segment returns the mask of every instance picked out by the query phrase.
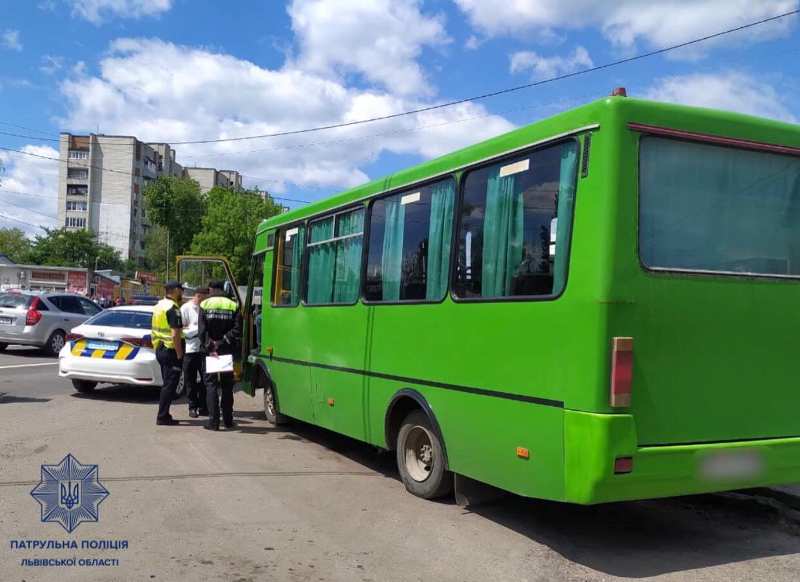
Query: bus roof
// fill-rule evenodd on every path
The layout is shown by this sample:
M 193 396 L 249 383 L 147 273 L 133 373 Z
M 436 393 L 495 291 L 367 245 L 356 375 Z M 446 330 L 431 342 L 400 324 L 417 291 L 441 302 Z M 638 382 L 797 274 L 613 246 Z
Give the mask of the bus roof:
M 350 204 L 371 196 L 452 172 L 464 166 L 471 165 L 535 143 L 592 129 L 607 122 L 633 116 L 644 116 L 642 120 L 668 127 L 742 139 L 800 147 L 800 126 L 793 124 L 727 111 L 673 104 L 621 96 L 606 97 L 538 121 L 481 142 L 366 183 L 332 196 L 265 220 L 259 225 L 258 232 L 267 230 Z

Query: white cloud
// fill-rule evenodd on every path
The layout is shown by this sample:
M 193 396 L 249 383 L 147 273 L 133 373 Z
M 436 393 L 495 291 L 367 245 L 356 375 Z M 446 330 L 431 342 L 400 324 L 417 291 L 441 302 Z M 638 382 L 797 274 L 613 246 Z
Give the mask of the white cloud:
M 629 48 L 640 42 L 654 48 L 660 48 L 793 10 L 798 8 L 800 0 L 651 0 L 644 2 L 637 0 L 507 0 L 503 2 L 492 0 L 454 0 L 477 30 L 488 36 L 525 34 L 526 39 L 545 40 L 556 29 L 598 28 L 608 40 L 618 47 Z M 741 43 L 744 39 L 759 40 L 786 35 L 796 18 L 789 17 L 729 36 L 726 42 Z
M 0 163 L 5 171 L 0 177 L 0 210 L 3 215 L 10 216 L 18 220 L 11 220 L 0 215 L 0 227 L 14 227 L 19 228 L 30 234 L 42 233 L 40 229 L 33 225 L 39 224 L 50 227 L 56 226 L 58 213 L 57 204 L 57 193 L 59 162 L 0 151 Z M 25 152 L 48 157 L 58 157 L 58 151 L 48 146 L 27 145 L 20 149 Z
M 60 70 L 63 66 L 64 58 L 60 56 L 44 55 L 41 59 L 41 64 L 39 68 L 43 73 L 50 75 L 55 73 Z
M 8 29 L 0 34 L 0 44 L 7 49 L 11 50 L 20 51 L 22 50 L 23 46 L 20 41 L 20 34 L 18 30 L 14 30 Z
M 797 123 L 797 119 L 790 111 L 778 92 L 774 87 L 747 74 L 735 71 L 719 74 L 695 74 L 667 77 L 657 80 L 651 88 L 646 91 L 644 96 L 649 99 L 695 106 L 721 109 Z
M 564 57 L 560 56 L 544 57 L 533 51 L 522 51 L 512 54 L 510 58 L 510 72 L 515 73 L 530 71 L 534 79 L 546 79 L 592 67 L 593 63 L 587 50 L 583 46 L 578 46 L 572 55 Z
M 131 18 L 136 19 L 149 16 L 156 16 L 171 9 L 173 0 L 67 0 L 71 3 L 73 15 L 83 18 L 94 24 L 98 25 L 112 17 Z
M 267 69 L 229 55 L 148 39 L 120 39 L 113 43 L 107 56 L 100 63 L 99 76 L 77 75 L 61 84 L 69 113 L 64 125 L 74 130 L 93 130 L 99 124 L 104 133 L 130 134 L 150 141 L 178 141 L 270 133 L 386 115 L 431 104 L 429 100 L 383 91 L 348 87 L 341 80 L 302 69 L 293 61 L 281 69 Z M 275 182 L 259 184 L 277 192 L 290 190 L 295 187 L 332 189 L 352 186 L 368 180 L 363 168 L 385 151 L 431 157 L 509 130 L 514 126 L 502 118 L 488 114 L 482 106 L 468 103 L 458 107 L 357 127 L 277 139 L 207 145 L 175 145 L 180 164 L 212 165 L 240 170 L 244 175 L 267 178 Z M 440 125 L 467 117 L 481 117 L 472 121 Z M 437 127 L 420 131 L 412 131 L 419 125 Z
M 328 75 L 335 73 L 356 73 L 373 83 L 378 83 L 395 93 L 409 95 L 427 91 L 424 73 L 417 60 L 424 48 L 440 46 L 450 41 L 445 32 L 443 18 L 437 15 L 426 15 L 421 12 L 419 0 L 373 0 L 366 2 L 355 0 L 294 0 L 288 9 L 299 48 L 296 65 L 305 70 Z

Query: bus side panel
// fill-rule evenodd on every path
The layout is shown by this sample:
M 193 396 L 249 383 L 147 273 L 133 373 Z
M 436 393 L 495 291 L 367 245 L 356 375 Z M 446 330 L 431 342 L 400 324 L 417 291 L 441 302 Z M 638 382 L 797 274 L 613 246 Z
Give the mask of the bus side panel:
M 506 399 L 501 399 L 371 377 L 369 381 L 370 406 L 369 415 L 373 434 L 382 445 L 384 416 L 394 394 L 405 388 L 416 390 L 426 399 L 436 417 L 444 438 L 450 470 L 491 485 L 522 495 L 557 500 L 563 498 L 563 433 L 562 426 L 563 410 Z M 529 450 L 529 459 L 517 455 L 518 446 Z
M 355 370 L 363 370 L 367 325 L 367 308 L 361 305 L 348 306 L 328 306 L 302 307 L 308 317 L 310 334 L 303 337 L 303 342 L 307 342 L 310 353 L 310 361 L 318 365 Z M 366 438 L 363 409 L 364 403 L 365 378 L 362 374 L 329 369 L 316 366 L 311 368 L 311 403 L 314 413 L 314 422 L 324 427 L 362 440 Z
M 263 344 L 265 352 L 272 348 L 273 358 L 268 360 L 269 370 L 276 387 L 279 406 L 283 414 L 313 423 L 313 411 L 311 403 L 311 367 L 286 363 L 283 359 L 306 361 L 310 360 L 310 342 L 301 340 L 310 336 L 307 315 L 302 306 L 294 307 L 278 308 L 271 306 L 265 297 L 265 307 L 263 323 Z

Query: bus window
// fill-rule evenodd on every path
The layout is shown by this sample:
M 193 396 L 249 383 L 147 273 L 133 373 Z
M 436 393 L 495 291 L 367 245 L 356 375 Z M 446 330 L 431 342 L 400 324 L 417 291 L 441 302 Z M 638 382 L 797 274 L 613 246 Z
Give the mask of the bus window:
M 372 205 L 370 215 L 370 231 L 365 293 L 366 300 L 387 302 L 408 301 L 441 301 L 447 290 L 452 230 L 455 183 L 451 178 L 419 188 L 377 200 Z
M 800 161 L 796 157 L 646 136 L 640 142 L 640 213 L 639 246 L 642 263 L 648 268 L 758 275 L 800 276 Z
M 357 301 L 359 292 L 364 218 L 364 210 L 360 208 L 349 212 L 345 212 L 311 223 L 309 227 L 307 286 L 306 303 L 311 304 L 351 304 Z
M 305 233 L 305 228 L 303 224 L 279 231 L 276 275 L 274 289 L 273 305 L 294 306 L 298 305 L 300 294 L 300 280 Z
M 458 259 L 454 285 L 454 293 L 460 298 L 496 298 L 520 296 L 550 296 L 560 294 L 565 285 L 574 198 L 578 150 L 576 141 L 568 141 L 533 152 L 523 157 L 471 171 L 466 177 L 458 240 Z

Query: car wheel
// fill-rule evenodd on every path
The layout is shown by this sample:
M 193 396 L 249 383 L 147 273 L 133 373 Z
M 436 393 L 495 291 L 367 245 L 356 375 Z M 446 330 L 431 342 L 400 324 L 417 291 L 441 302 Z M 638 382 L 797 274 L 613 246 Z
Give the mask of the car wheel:
M 4 343 L 0 343 L 0 352 L 1 352 L 5 351 L 8 345 L 9 344 Z
M 75 390 L 81 393 L 92 393 L 97 385 L 97 382 L 84 380 L 80 380 L 74 379 L 72 383 Z
M 401 478 L 407 490 L 414 495 L 427 499 L 439 498 L 449 494 L 453 487 L 453 476 L 445 467 L 444 447 L 441 438 L 433 428 L 428 416 L 420 410 L 415 410 L 408 415 L 403 422 L 397 437 L 397 462 Z
M 50 335 L 44 348 L 47 353 L 52 356 L 58 356 L 60 350 L 64 347 L 66 335 L 64 331 L 60 330 L 56 330 Z
M 264 411 L 267 421 L 274 425 L 279 425 L 286 424 L 287 418 L 279 412 L 278 404 L 273 384 L 269 381 L 263 390 Z

